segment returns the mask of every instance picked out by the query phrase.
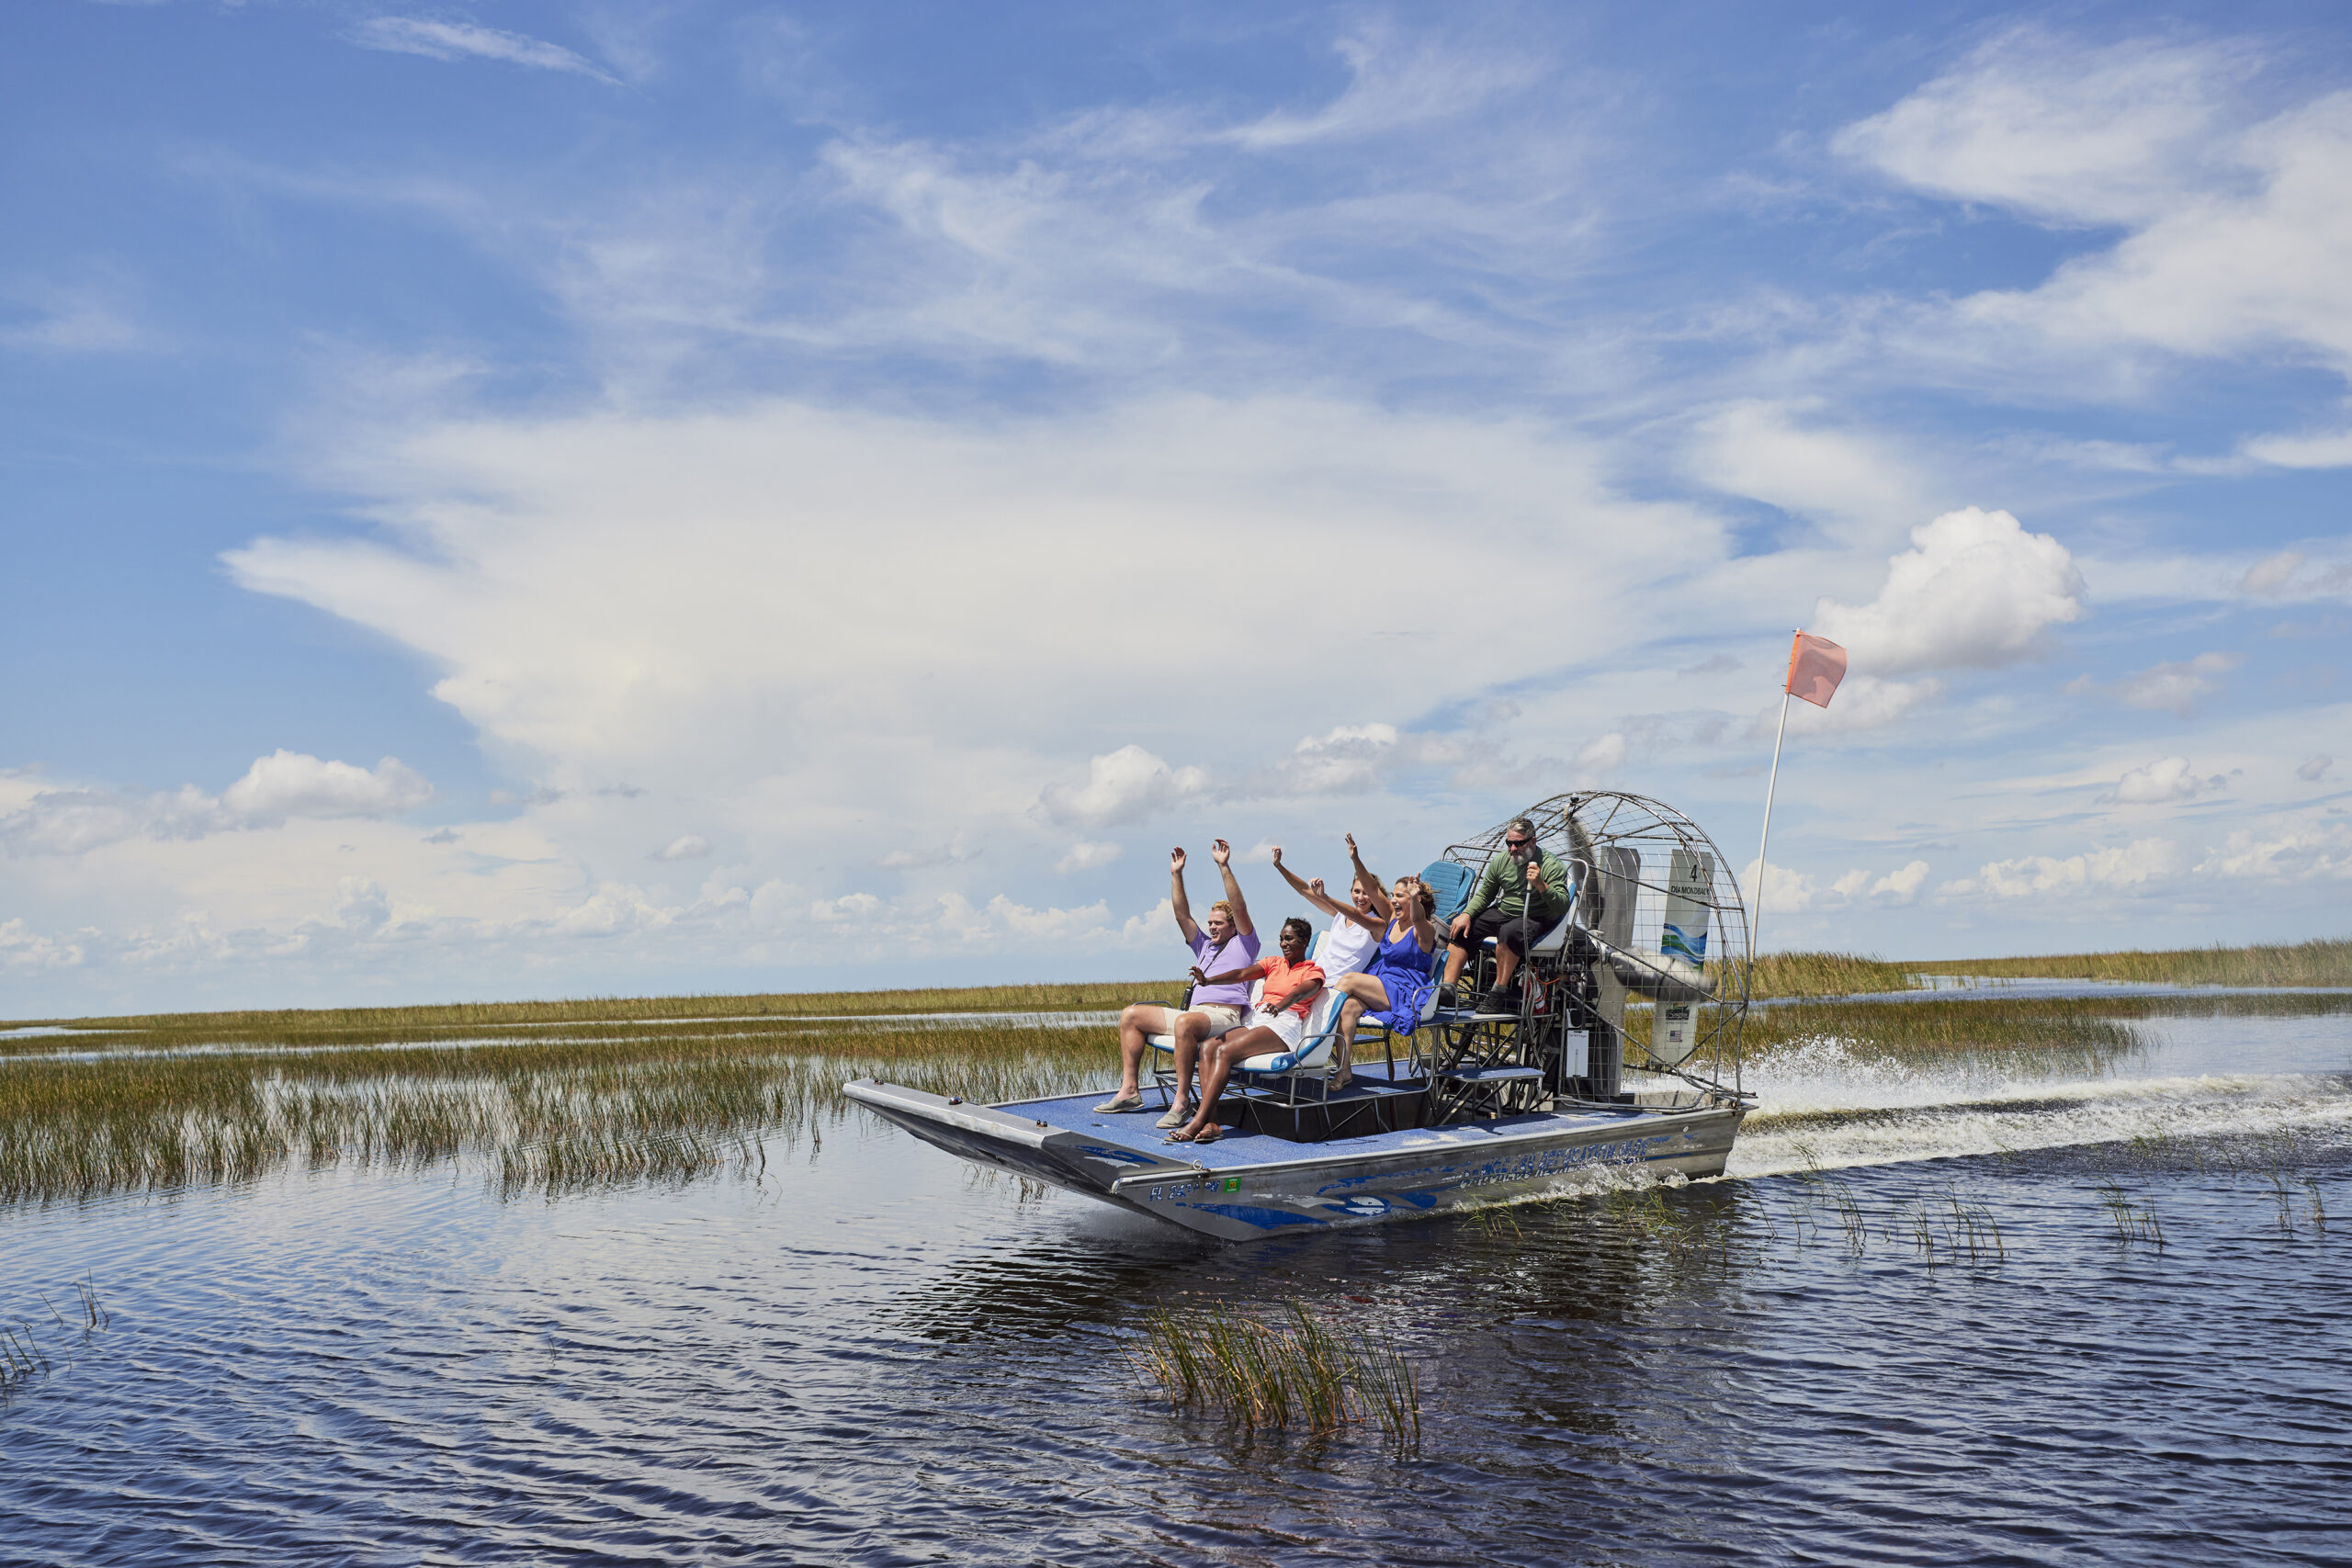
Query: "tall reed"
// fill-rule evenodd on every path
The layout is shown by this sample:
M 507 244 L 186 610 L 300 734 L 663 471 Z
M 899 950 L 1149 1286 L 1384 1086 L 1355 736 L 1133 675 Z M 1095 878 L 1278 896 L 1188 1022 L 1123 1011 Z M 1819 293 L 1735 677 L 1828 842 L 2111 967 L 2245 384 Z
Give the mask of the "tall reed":
M 1342 1339 L 1301 1305 L 1292 1302 L 1276 1323 L 1217 1307 L 1182 1316 L 1165 1309 L 1148 1314 L 1134 1364 L 1147 1384 L 1156 1384 L 1173 1407 L 1219 1415 L 1248 1430 L 1296 1429 L 1321 1436 L 1352 1424 L 1374 1424 L 1399 1449 L 1418 1449 L 1421 1435 L 1419 1387 L 1410 1360 L 1389 1347 Z

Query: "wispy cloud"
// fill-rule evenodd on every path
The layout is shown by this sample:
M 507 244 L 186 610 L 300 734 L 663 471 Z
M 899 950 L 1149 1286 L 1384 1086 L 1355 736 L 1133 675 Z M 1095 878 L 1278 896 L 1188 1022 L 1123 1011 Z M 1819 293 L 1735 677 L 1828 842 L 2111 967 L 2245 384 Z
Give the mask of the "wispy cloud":
M 617 79 L 576 52 L 539 39 L 467 23 L 413 17 L 379 17 L 361 23 L 353 37 L 365 47 L 447 61 L 473 58 L 501 61 L 526 67 L 572 73 L 616 85 Z

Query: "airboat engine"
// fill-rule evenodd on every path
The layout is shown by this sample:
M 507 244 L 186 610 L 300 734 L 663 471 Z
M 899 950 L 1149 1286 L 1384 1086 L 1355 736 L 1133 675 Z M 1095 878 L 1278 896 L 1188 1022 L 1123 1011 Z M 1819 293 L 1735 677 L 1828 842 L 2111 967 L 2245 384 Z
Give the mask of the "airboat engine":
M 1563 957 L 1566 966 L 1587 976 L 1580 1018 L 1559 1021 L 1565 1055 L 1580 1028 L 1585 1034 L 1584 1062 L 1560 1064 L 1561 1092 L 1606 1100 L 1620 1099 L 1628 1001 L 1650 1004 L 1646 1039 L 1636 1047 L 1651 1066 L 1676 1071 L 1706 1048 L 1735 1056 L 1747 1003 L 1745 970 L 1725 959 L 1740 952 L 1747 928 L 1739 889 L 1712 840 L 1687 817 L 1658 801 L 1618 792 L 1578 792 L 1550 798 L 1527 812 L 1542 839 L 1569 865 L 1577 884 Z M 1505 829 L 1497 827 L 1475 844 L 1456 846 L 1451 858 L 1480 865 L 1499 843 Z

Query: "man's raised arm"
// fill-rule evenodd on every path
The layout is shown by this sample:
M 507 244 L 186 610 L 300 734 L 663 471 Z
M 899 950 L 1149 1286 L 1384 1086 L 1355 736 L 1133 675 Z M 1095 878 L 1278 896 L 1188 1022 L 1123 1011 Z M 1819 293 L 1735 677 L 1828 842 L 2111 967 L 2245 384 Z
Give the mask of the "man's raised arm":
M 1218 838 L 1213 841 L 1213 857 L 1221 873 L 1227 900 L 1232 907 L 1237 935 L 1251 936 L 1254 931 L 1240 887 L 1230 865 L 1230 847 L 1227 840 Z
M 1183 875 L 1187 859 L 1184 849 L 1178 847 L 1171 851 L 1170 861 L 1172 909 L 1181 932 L 1188 946 L 1195 944 L 1199 938 L 1199 929 L 1191 913 Z

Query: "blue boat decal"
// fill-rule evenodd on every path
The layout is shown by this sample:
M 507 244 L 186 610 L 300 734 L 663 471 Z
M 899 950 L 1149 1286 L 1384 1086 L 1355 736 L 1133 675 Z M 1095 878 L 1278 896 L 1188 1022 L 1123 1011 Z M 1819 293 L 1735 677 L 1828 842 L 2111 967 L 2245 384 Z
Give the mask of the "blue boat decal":
M 1664 927 L 1664 933 L 1661 939 L 1661 952 L 1666 955 L 1683 958 L 1696 964 L 1704 964 L 1708 935 L 1703 930 L 1693 938 L 1687 935 L 1680 927 L 1668 922 Z
M 1245 1204 L 1206 1203 L 1194 1206 L 1202 1211 L 1238 1220 L 1266 1229 L 1295 1225 L 1316 1226 L 1328 1223 L 1320 1219 L 1294 1213 Z
M 1074 1153 L 1115 1163 L 1148 1166 L 1158 1163 L 1154 1156 L 1128 1149 L 1089 1145 L 1074 1146 Z

